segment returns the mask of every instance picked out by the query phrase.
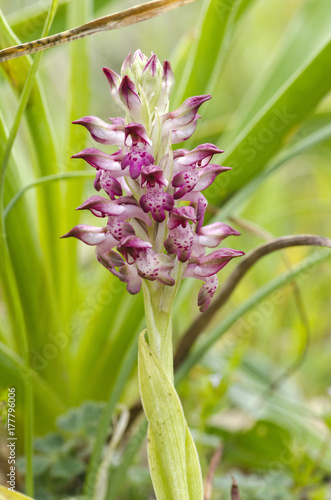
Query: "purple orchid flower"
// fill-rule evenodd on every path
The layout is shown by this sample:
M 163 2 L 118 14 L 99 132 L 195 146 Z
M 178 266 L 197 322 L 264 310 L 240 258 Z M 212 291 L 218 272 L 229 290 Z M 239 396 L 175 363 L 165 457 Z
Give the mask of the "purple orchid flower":
M 96 258 L 105 268 L 127 285 L 127 289 L 132 295 L 140 291 L 143 280 L 154 281 L 157 286 L 174 286 L 176 279 L 178 267 L 183 266 L 181 275 L 202 280 L 203 284 L 198 296 L 198 304 L 201 311 L 205 311 L 210 303 L 218 285 L 217 273 L 233 258 L 241 256 L 243 252 L 226 248 L 216 249 L 226 237 L 241 234 L 226 224 L 218 222 L 203 226 L 207 203 L 206 197 L 201 193 L 213 183 L 217 176 L 230 168 L 211 162 L 214 156 L 224 152 L 216 146 L 209 143 L 199 145 L 191 151 L 187 149 L 170 150 L 169 145 L 187 140 L 194 133 L 199 117 L 198 110 L 202 104 L 210 99 L 210 94 L 188 98 L 175 111 L 169 111 L 169 97 L 174 85 L 174 76 L 169 61 L 160 62 L 154 53 L 149 59 L 138 50 L 132 57 L 130 53 L 122 65 L 121 76 L 108 68 L 102 68 L 109 82 L 111 96 L 125 111 L 126 117 L 110 118 L 108 123 L 95 116 L 86 116 L 73 122 L 86 128 L 97 143 L 118 147 L 117 151 L 109 154 L 94 148 L 88 148 L 72 156 L 84 160 L 96 169 L 95 190 L 104 192 L 106 197 L 94 195 L 79 206 L 78 210 L 87 209 L 98 218 L 108 218 L 104 228 L 78 224 L 63 237 L 75 237 L 87 244 L 96 246 Z M 210 254 L 207 248 L 216 248 Z

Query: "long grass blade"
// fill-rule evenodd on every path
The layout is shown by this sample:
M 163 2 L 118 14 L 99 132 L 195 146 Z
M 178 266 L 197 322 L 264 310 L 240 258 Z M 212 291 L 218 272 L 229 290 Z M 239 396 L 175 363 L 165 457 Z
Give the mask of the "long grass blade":
M 4 195 L 5 179 L 8 162 L 12 147 L 18 131 L 19 126 L 22 120 L 23 114 L 29 98 L 32 87 L 40 62 L 41 54 L 38 54 L 35 59 L 31 67 L 27 80 L 20 98 L 18 109 L 10 133 L 6 149 L 5 150 L 0 177 L 0 202 L 1 222 L 0 231 L 4 237 L 4 242 L 6 245 L 6 234 L 3 211 L 4 201 Z M 33 389 L 31 381 L 28 376 L 24 381 L 25 385 L 24 402 L 24 448 L 26 460 L 26 482 L 25 486 L 27 494 L 33 497 L 34 493 L 33 462 L 32 458 L 33 454 L 34 416 L 34 412 Z M 56 11 L 58 0 L 53 0 L 48 14 L 43 32 L 45 36 L 48 32 Z M 24 327 L 23 331 L 25 347 L 24 354 L 24 358 L 27 365 L 29 361 L 29 346 L 26 329 Z

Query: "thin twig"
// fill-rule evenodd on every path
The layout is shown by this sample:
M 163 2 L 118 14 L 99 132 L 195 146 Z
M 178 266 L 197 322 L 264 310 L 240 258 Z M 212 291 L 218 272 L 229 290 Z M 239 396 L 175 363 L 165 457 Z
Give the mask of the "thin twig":
M 304 347 L 298 358 L 292 362 L 289 366 L 284 369 L 283 372 L 272 381 L 262 395 L 260 395 L 259 399 L 265 401 L 266 398 L 283 383 L 283 381 L 292 376 L 302 365 L 307 355 L 309 348 L 311 333 L 308 315 L 305 306 L 302 294 L 296 280 L 293 280 L 292 287 L 295 301 L 299 316 L 305 332 L 305 342 Z M 261 237 L 269 241 L 274 239 L 274 235 L 260 226 L 237 216 L 231 216 L 229 219 L 253 234 L 259 237 Z M 291 265 L 286 253 L 282 252 L 282 257 L 287 270 L 290 270 Z M 256 404 L 254 401 L 254 408 L 256 408 Z
M 322 246 L 331 247 L 331 239 L 313 235 L 296 235 L 294 236 L 286 236 L 275 239 L 260 246 L 253 250 L 245 256 L 223 285 L 222 289 L 216 298 L 211 304 L 205 313 L 200 314 L 195 320 L 180 340 L 174 359 L 175 369 L 183 362 L 191 348 L 200 334 L 204 331 L 216 313 L 225 304 L 232 294 L 237 285 L 252 266 L 264 256 L 281 249 L 296 246 Z
M 239 492 L 239 488 L 237 483 L 234 477 L 232 476 L 231 475 L 232 480 L 231 495 L 231 499 L 234 500 L 241 500 L 240 494 Z
M 7 48 L 0 51 L 0 62 L 37 52 L 97 33 L 120 28 L 133 24 L 144 21 L 194 1 L 196 0 L 154 0 L 110 15 L 99 18 L 72 29 L 34 41 Z
M 205 482 L 204 491 L 204 500 L 210 500 L 211 498 L 212 493 L 213 481 L 215 473 L 216 470 L 222 457 L 223 449 L 223 445 L 221 444 L 214 454 L 211 460 L 211 461 L 207 474 Z

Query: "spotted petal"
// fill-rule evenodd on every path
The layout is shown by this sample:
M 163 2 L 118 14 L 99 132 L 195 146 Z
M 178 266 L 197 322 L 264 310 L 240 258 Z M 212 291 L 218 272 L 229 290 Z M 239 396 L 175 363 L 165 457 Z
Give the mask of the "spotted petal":
M 168 255 L 156 253 L 151 250 L 146 251 L 141 253 L 135 261 L 138 269 L 138 273 L 141 277 L 152 281 L 156 280 L 163 284 L 168 286 L 172 286 L 175 284 L 175 280 L 169 276 L 169 272 L 173 269 L 174 265 L 172 260 Z
M 126 261 L 130 264 L 134 262 L 138 259 L 141 252 L 145 252 L 147 248 L 152 248 L 152 244 L 141 239 L 134 235 L 129 235 L 121 240 L 117 247 L 118 251 L 123 255 Z
M 192 206 L 183 206 L 178 208 L 174 208 L 171 212 L 168 223 L 168 228 L 171 230 L 175 228 L 180 225 L 184 228 L 186 227 L 189 221 L 196 223 L 196 217 L 194 209 Z
M 160 223 L 165 220 L 165 211 L 171 211 L 174 205 L 174 198 L 168 193 L 164 193 L 162 189 L 158 189 L 160 188 L 156 186 L 153 188 L 148 189 L 147 193 L 140 198 L 140 204 L 143 210 L 147 213 L 150 211 L 152 216 L 155 221 Z
M 141 286 L 142 281 L 140 275 L 139 277 L 137 268 L 135 264 L 131 264 L 124 263 L 126 264 L 119 269 L 119 276 L 121 280 L 127 284 L 127 291 L 133 295 L 139 293 Z
M 189 259 L 194 239 L 194 236 L 192 228 L 188 223 L 185 228 L 181 225 L 179 225 L 175 228 L 170 231 L 169 236 L 164 242 L 164 246 L 168 253 L 172 254 L 176 253 L 179 261 L 185 262 Z
M 180 199 L 195 188 L 199 180 L 199 174 L 198 170 L 192 167 L 188 167 L 185 171 L 180 172 L 174 176 L 172 183 L 173 187 L 179 187 L 179 189 L 175 192 L 174 197 L 176 199 Z
M 213 276 L 206 278 L 206 281 L 200 290 L 198 296 L 198 305 L 200 309 L 200 312 L 205 312 L 209 305 L 217 289 L 218 285 L 218 279 L 216 275 L 213 275 Z
M 130 150 L 124 157 L 121 163 L 121 168 L 125 169 L 129 166 L 130 175 L 132 179 L 136 179 L 140 175 L 142 167 L 150 165 L 154 163 L 154 157 L 144 149 L 142 149 L 137 146 L 132 146 Z
M 211 253 L 205 256 L 191 258 L 189 265 L 186 271 L 186 276 L 191 276 L 199 278 L 203 278 L 211 276 L 215 274 L 221 270 L 232 258 L 238 257 L 244 255 L 244 252 L 231 249 L 227 248 L 222 248 Z
M 115 199 L 115 196 L 122 196 L 122 189 L 121 185 L 116 178 L 113 177 L 110 171 L 99 170 L 100 174 L 99 183 L 101 188 L 107 193 L 109 197 L 113 200 Z
M 202 191 L 209 187 L 214 181 L 219 174 L 223 172 L 231 169 L 230 167 L 226 167 L 214 164 L 210 164 L 202 168 L 199 169 L 199 179 L 194 189 L 196 191 Z

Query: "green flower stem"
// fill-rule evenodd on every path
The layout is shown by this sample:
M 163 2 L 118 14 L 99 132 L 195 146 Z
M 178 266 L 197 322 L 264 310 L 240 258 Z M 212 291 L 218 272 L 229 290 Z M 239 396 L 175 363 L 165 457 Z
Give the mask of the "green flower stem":
M 173 383 L 174 376 L 173 373 L 173 358 L 172 335 L 172 303 L 169 310 L 164 310 L 162 306 L 163 294 L 163 286 L 161 287 L 155 282 L 148 283 L 143 279 L 143 288 L 146 323 L 150 348 L 155 354 L 159 360 L 161 365 L 169 379 Z
M 140 392 L 145 413 L 149 422 L 148 431 L 148 454 L 149 466 L 154 489 L 157 500 L 203 500 L 203 490 L 201 472 L 198 455 L 191 435 L 186 422 L 182 406 L 174 386 L 172 334 L 172 314 L 173 304 L 179 288 L 186 265 L 178 262 L 171 274 L 176 283 L 173 287 L 160 285 L 159 283 L 143 281 L 143 287 L 146 321 L 149 343 L 147 344 L 144 332 L 140 335 L 138 353 L 138 368 Z

